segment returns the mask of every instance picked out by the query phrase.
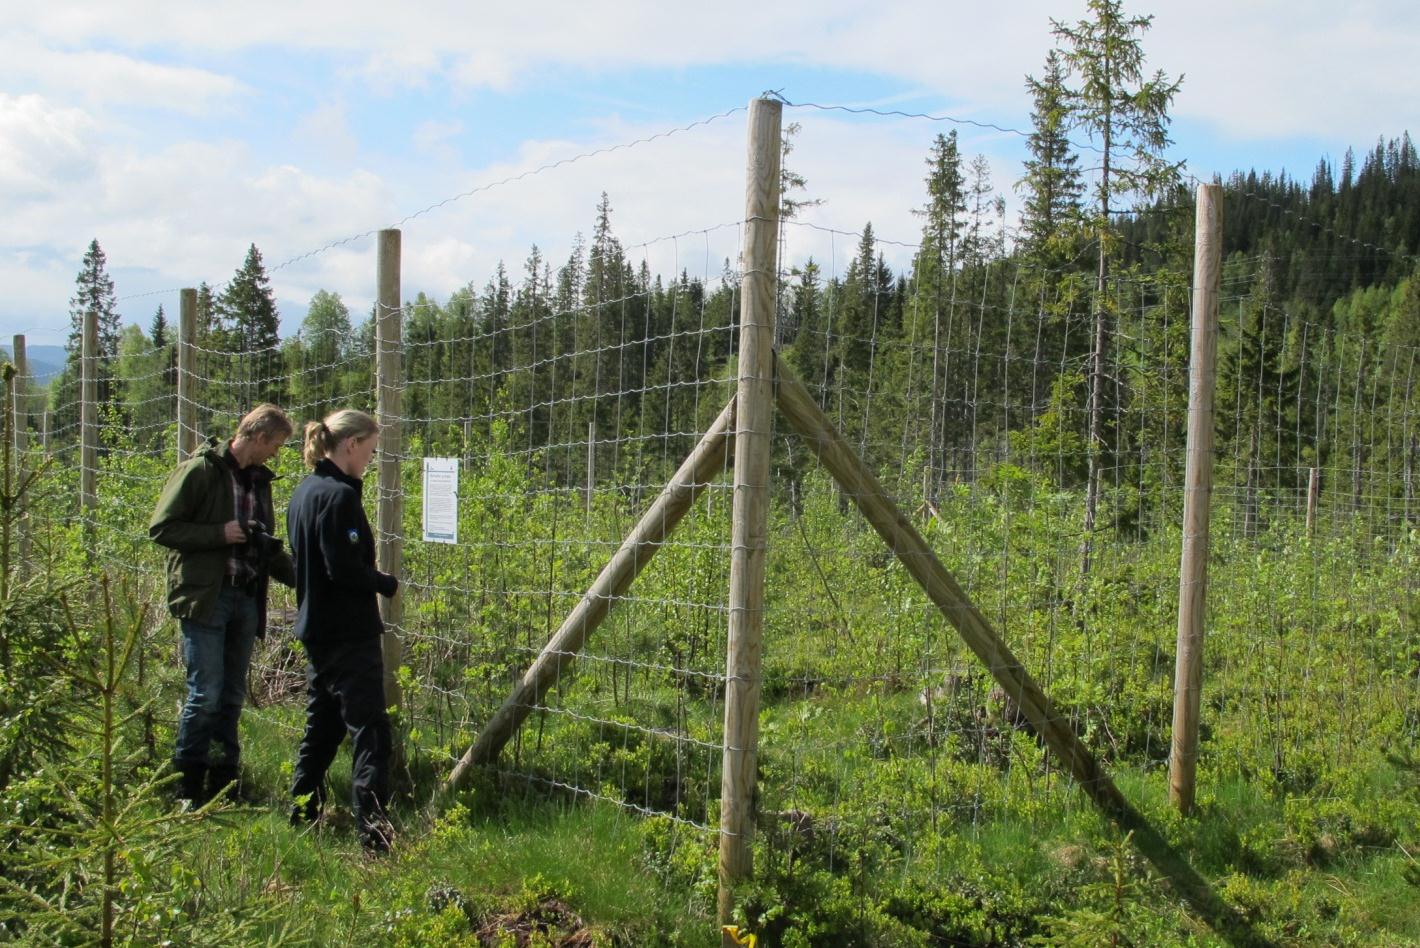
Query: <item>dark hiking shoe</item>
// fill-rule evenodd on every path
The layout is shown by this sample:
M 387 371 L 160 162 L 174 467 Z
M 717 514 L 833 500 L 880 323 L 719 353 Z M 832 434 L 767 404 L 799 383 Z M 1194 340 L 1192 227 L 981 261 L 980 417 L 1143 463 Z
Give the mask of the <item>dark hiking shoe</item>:
M 249 804 L 254 802 L 245 792 L 239 766 L 219 765 L 209 768 L 207 776 L 207 798 L 212 799 L 220 796 L 224 802 L 239 804 Z
M 176 800 L 190 809 L 198 809 L 208 802 L 206 786 L 208 768 L 204 765 L 184 762 L 175 762 L 174 767 L 180 776 L 176 786 Z
M 317 793 L 304 796 L 293 801 L 289 814 L 289 824 L 293 827 L 299 827 L 313 825 L 320 821 L 322 817 L 322 801 Z

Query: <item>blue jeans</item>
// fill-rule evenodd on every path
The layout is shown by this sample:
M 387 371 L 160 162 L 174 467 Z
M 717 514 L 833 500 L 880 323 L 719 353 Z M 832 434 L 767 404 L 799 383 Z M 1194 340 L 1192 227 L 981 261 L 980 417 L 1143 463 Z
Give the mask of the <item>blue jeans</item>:
M 214 613 L 208 621 L 182 619 L 183 655 L 187 669 L 187 696 L 179 721 L 174 762 L 180 766 L 208 766 L 210 745 L 215 741 L 220 745 L 220 755 L 210 761 L 211 765 L 234 767 L 239 765 L 238 720 L 246 695 L 247 675 L 256 635 L 259 611 L 257 599 L 246 591 L 224 583 Z

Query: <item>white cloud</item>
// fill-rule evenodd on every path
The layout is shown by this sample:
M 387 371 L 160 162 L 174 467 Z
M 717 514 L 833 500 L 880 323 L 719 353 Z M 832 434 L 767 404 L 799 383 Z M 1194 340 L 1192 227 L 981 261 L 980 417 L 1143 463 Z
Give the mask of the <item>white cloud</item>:
M 38 95 L 11 96 L 0 92 L 0 202 L 11 225 L 20 204 L 59 197 L 65 188 L 91 174 L 93 169 L 91 150 L 95 123 L 84 110 L 57 105 Z
M 337 290 L 356 313 L 368 310 L 374 289 L 373 241 L 367 233 L 428 205 L 432 198 L 476 192 L 404 222 L 404 297 L 423 291 L 440 300 L 471 281 L 480 289 L 501 259 L 515 282 L 534 243 L 555 268 L 566 260 L 574 233 L 590 234 L 601 192 L 610 194 L 613 229 L 634 263 L 669 278 L 682 271 L 713 283 L 739 251 L 744 200 L 744 116 L 739 114 L 696 129 L 517 177 L 578 154 L 642 138 L 664 129 L 621 121 L 606 121 L 592 141 L 546 140 L 523 142 L 516 159 L 475 170 L 439 171 L 388 180 L 368 169 L 330 176 L 291 164 L 266 165 L 241 142 L 179 143 L 152 153 L 110 146 L 96 156 L 103 173 L 68 198 L 36 209 L 26 227 L 45 242 L 63 246 L 73 233 L 97 233 L 114 267 L 135 271 L 118 286 L 121 293 L 207 281 L 219 286 L 237 268 L 249 242 L 257 243 L 271 268 L 299 256 L 272 276 L 291 333 L 316 289 Z M 863 152 L 864 126 L 831 114 L 805 113 L 791 165 L 809 179 L 809 195 L 827 203 L 804 214 L 804 223 L 853 233 L 870 220 L 880 238 L 914 244 L 920 227 L 910 210 L 922 203 L 923 160 L 938 126 L 903 119 L 873 124 L 871 151 Z M 857 238 L 805 226 L 788 229 L 787 262 L 816 256 L 827 275 L 843 272 Z M 990 136 L 962 135 L 962 150 L 968 157 L 995 144 Z M 911 260 L 911 247 L 883 247 L 891 265 L 900 269 Z M 438 141 L 457 130 L 451 125 L 424 129 L 426 140 Z M 142 300 L 132 319 L 145 315 L 158 301 Z M 363 237 L 326 249 L 327 245 L 356 234 Z M 1010 182 L 998 176 L 997 188 L 1005 192 Z
M 478 249 L 466 240 L 453 236 L 418 239 L 418 235 L 411 235 L 414 239 L 407 257 L 403 257 L 402 282 L 405 297 L 410 300 L 422 290 L 441 300 L 461 286 L 471 281 L 482 282 L 491 271 L 481 270 Z M 371 256 L 370 265 L 372 274 L 374 262 Z
M 423 291 L 440 300 L 472 280 L 479 289 L 501 259 L 516 282 L 532 245 L 536 244 L 554 269 L 566 260 L 574 233 L 590 234 L 602 191 L 610 196 L 613 230 L 633 260 L 668 278 L 684 270 L 691 276 L 716 281 L 726 259 L 737 259 L 744 202 L 744 120 L 738 116 L 690 132 L 592 157 L 478 191 L 403 224 L 404 296 Z M 807 223 L 856 233 L 869 220 L 881 237 L 914 243 L 921 225 L 910 211 L 922 203 L 922 163 L 935 128 L 907 121 L 874 128 L 874 154 L 866 161 L 854 146 L 862 139 L 862 126 L 818 115 L 805 121 L 793 165 L 809 179 L 809 195 L 827 202 L 804 217 Z M 634 140 L 657 129 L 611 122 L 594 141 L 525 141 L 516 159 L 444 180 L 447 195 L 481 188 L 605 144 Z M 813 253 L 829 272 L 843 270 L 857 240 L 802 226 L 789 229 L 787 257 L 796 262 Z M 368 301 L 370 277 L 357 274 L 356 284 L 338 288 L 347 299 Z M 906 266 L 912 249 L 884 247 L 893 266 Z M 985 140 L 963 138 L 968 155 Z
M 365 0 L 198 5 L 125 0 L 102 4 L 58 0 L 9 10 L 0 43 L 10 89 L 0 95 L 0 210 L 11 236 L 0 239 L 0 271 L 14 312 L 61 311 L 84 244 L 97 235 L 122 278 L 120 293 L 226 280 L 254 240 L 272 265 L 336 239 L 378 228 L 435 200 L 569 156 L 665 130 L 614 118 L 580 125 L 576 134 L 522 143 L 514 160 L 476 169 L 459 167 L 455 139 L 465 133 L 465 113 L 450 110 L 505 88 L 529 88 L 542 70 L 588 70 L 587 99 L 602 94 L 595 75 L 702 66 L 762 67 L 768 84 L 784 62 L 873 77 L 873 90 L 913 89 L 957 116 L 1023 127 L 1029 108 L 1022 75 L 1037 70 L 1051 41 L 1048 17 L 1078 18 L 1085 4 L 1041 0 L 973 7 L 915 0 L 873 7 L 845 0 L 769 5 L 738 0 L 695 10 L 642 0 L 609 4 L 531 3 L 496 5 L 471 16 L 467 4 L 440 0 L 402 7 Z M 1410 62 L 1420 43 L 1420 8 L 1407 5 L 1157 0 L 1158 16 L 1145 41 L 1150 67 L 1188 75 L 1174 114 L 1241 141 L 1301 135 L 1362 141 L 1418 125 Z M 405 223 L 405 290 L 443 297 L 471 279 L 481 285 L 501 257 L 514 277 L 534 241 L 555 265 L 565 260 L 573 232 L 589 232 L 600 191 L 611 194 L 615 232 L 627 245 L 738 220 L 743 212 L 743 115 L 680 135 L 599 156 L 469 197 Z M 855 233 L 868 220 L 880 237 L 912 243 L 918 235 L 924 157 L 932 135 L 950 126 L 886 119 L 858 125 L 839 114 L 789 110 L 805 126 L 791 161 L 826 204 L 805 214 L 804 222 Z M 179 125 L 163 136 L 121 125 L 114 104 L 197 115 L 252 104 L 261 81 L 244 82 L 248 50 L 340 63 L 325 102 L 302 100 L 299 87 L 261 101 L 266 130 L 287 123 L 321 148 L 319 167 L 242 140 L 191 141 Z M 273 276 L 290 324 L 318 288 L 338 290 L 359 313 L 373 293 L 373 241 L 363 239 L 294 263 Z M 738 227 L 632 248 L 657 271 L 713 278 L 739 248 Z M 359 96 L 407 93 L 424 107 L 382 152 L 359 153 L 346 107 L 380 118 Z M 1010 194 L 1019 139 L 961 128 L 963 154 L 989 153 L 999 192 Z M 846 265 L 854 239 L 802 226 L 789 230 L 790 257 L 814 254 L 829 273 Z M 178 53 L 203 67 L 149 61 L 155 50 Z M 784 90 L 791 99 L 842 99 L 809 87 Z M 905 266 L 911 250 L 884 248 L 895 268 Z M 413 159 L 387 155 L 412 143 Z M 158 301 L 136 301 L 138 319 Z M 58 276 L 51 260 L 73 254 Z M 204 66 L 218 61 L 231 77 Z
M 375 50 L 368 55 L 360 72 L 373 92 L 426 88 L 432 75 L 436 74 L 440 65 L 440 56 L 424 44 L 412 47 L 399 47 Z
M 512 85 L 519 66 L 501 51 L 496 49 L 485 49 L 471 54 L 455 57 L 452 67 L 448 71 L 449 78 L 458 85 L 497 90 L 506 90 Z
M 28 313 L 22 317 L 5 320 L 3 328 L 3 344 L 8 347 L 12 334 L 23 334 L 31 344 L 64 344 L 69 330 L 68 294 L 84 248 L 76 245 L 71 267 L 48 255 L 38 254 L 24 248 L 0 248 L 0 285 L 4 285 L 9 309 L 12 313 Z
M 35 315 L 62 311 L 85 244 L 94 236 L 105 249 L 120 296 L 207 282 L 220 287 L 240 264 L 249 243 L 257 243 L 272 268 L 294 255 L 382 224 L 395 216 L 396 206 L 379 177 L 362 170 L 322 177 L 289 165 L 267 166 L 240 142 L 179 142 L 152 151 L 83 137 L 91 122 L 81 110 L 43 110 L 41 99 L 0 97 L 0 150 L 5 174 L 19 174 L 47 162 L 51 171 L 69 157 L 72 166 L 64 176 L 31 174 L 51 188 L 43 200 L 16 201 L 10 179 L 0 178 L 7 228 L 0 240 L 0 277 L 7 287 L 7 308 L 25 327 L 47 323 Z M 351 256 L 365 249 L 358 244 L 325 253 L 295 270 L 299 278 L 274 280 L 284 304 L 304 304 L 316 287 L 363 289 Z M 119 309 L 129 319 L 144 320 L 162 298 L 121 302 Z M 15 125 L 28 135 L 6 134 Z M 373 269 L 362 282 L 373 285 Z
M 1414 5 L 1324 4 L 1307 0 L 1297 3 L 1210 3 L 1212 9 L 1201 11 L 1209 29 L 1199 36 L 1194 14 L 1171 6 L 1159 14 L 1145 41 L 1153 59 L 1168 65 L 1171 74 L 1185 73 L 1184 83 L 1173 114 L 1213 126 L 1235 139 L 1273 139 L 1291 136 L 1330 137 L 1364 142 L 1381 133 L 1396 134 L 1420 120 L 1412 79 L 1415 50 L 1420 47 L 1420 15 Z
M 113 52 L 89 50 L 68 51 L 47 47 L 24 38 L 0 39 L 0 58 L 5 62 L 11 83 L 18 81 L 44 91 L 47 95 L 83 101 L 91 106 L 121 105 L 173 111 L 189 115 L 204 115 L 217 105 L 243 94 L 247 88 L 236 79 L 196 67 L 164 65 Z
M 1049 20 L 1078 20 L 1085 5 L 1047 0 L 973 6 L 916 0 L 873 6 L 841 0 L 779 4 L 734 0 L 704 10 L 642 0 L 590 4 L 566 0 L 485 6 L 472 16 L 466 4 L 443 0 L 403 6 L 365 0 L 172 6 L 154 0 L 107 3 L 53 2 L 18 10 L 14 22 L 55 44 L 98 42 L 232 52 L 254 47 L 338 51 L 363 56 L 375 90 L 389 82 L 404 87 L 437 80 L 478 88 L 507 89 L 550 65 L 618 72 L 717 64 L 799 64 L 857 71 L 919 84 L 978 118 L 1024 122 L 1028 110 L 1022 89 L 1023 74 L 1037 70 L 1051 42 Z M 1151 66 L 1190 76 L 1178 103 L 1179 115 L 1200 118 L 1238 136 L 1261 137 L 1337 128 L 1365 133 L 1414 119 L 1410 51 L 1420 46 L 1420 14 L 1414 4 L 1266 0 L 1242 5 L 1232 0 L 1159 0 L 1130 6 L 1158 13 L 1146 41 Z M 188 83 L 200 91 L 212 83 L 206 80 Z

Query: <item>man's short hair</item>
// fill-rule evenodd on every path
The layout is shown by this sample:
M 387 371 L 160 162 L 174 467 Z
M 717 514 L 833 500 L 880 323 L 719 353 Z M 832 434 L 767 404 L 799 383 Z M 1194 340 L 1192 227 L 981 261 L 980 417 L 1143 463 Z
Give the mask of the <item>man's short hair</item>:
M 267 439 L 276 438 L 286 440 L 294 432 L 294 425 L 282 409 L 272 403 L 263 403 L 254 408 L 241 419 L 236 431 L 236 437 L 250 439 L 263 438 Z

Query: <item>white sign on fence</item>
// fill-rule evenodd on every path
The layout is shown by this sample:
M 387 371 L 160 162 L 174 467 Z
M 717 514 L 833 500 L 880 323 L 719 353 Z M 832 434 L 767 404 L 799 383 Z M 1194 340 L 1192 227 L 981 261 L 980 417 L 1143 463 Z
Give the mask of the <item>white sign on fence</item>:
M 423 505 L 423 537 L 426 542 L 457 544 L 459 458 L 425 457 L 424 462 Z

